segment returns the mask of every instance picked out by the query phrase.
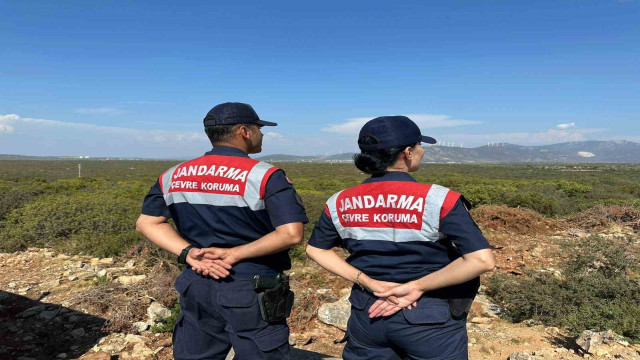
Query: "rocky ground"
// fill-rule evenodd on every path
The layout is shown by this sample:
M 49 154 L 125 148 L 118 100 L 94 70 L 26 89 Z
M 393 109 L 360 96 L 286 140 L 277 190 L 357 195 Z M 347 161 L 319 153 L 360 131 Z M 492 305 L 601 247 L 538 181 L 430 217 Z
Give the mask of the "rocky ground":
M 149 328 L 161 319 L 170 315 L 169 309 L 176 299 L 172 284 L 179 270 L 173 264 L 147 254 L 100 259 L 87 256 L 58 254 L 49 249 L 30 248 L 26 251 L 0 255 L 0 360 L 11 359 L 172 359 L 171 333 L 155 333 Z M 502 310 L 481 290 L 472 308 L 468 323 L 470 359 L 506 359 L 518 360 L 535 359 L 640 359 L 640 346 L 631 344 L 611 331 L 598 333 L 585 331 L 580 338 L 571 337 L 561 329 L 543 326 L 532 321 L 514 324 L 502 318 Z M 568 237 L 579 237 L 596 232 L 609 236 L 638 236 L 636 225 L 592 221 L 593 216 L 568 220 L 550 220 L 525 210 L 500 207 L 486 207 L 474 216 L 494 247 L 497 258 L 497 271 L 521 274 L 526 269 L 546 271 L 562 276 L 557 265 L 564 260 L 558 256 L 559 242 Z M 331 275 L 309 262 L 296 264 L 291 272 L 291 282 L 296 294 L 296 304 L 290 322 L 293 359 L 324 359 L 339 358 L 343 345 L 339 342 L 343 338 L 350 307 L 346 297 L 349 287 L 345 281 Z

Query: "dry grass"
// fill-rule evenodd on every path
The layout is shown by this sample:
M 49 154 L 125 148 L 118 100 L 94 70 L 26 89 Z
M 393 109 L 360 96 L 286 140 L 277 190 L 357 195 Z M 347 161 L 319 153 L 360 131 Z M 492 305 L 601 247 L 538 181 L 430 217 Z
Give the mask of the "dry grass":
M 599 229 L 606 228 L 613 224 L 631 227 L 638 233 L 640 230 L 640 210 L 634 207 L 628 206 L 613 205 L 611 206 L 597 205 L 574 216 L 569 218 L 568 222 L 574 226 L 588 230 Z
M 157 301 L 170 308 L 177 301 L 177 294 L 173 288 L 173 283 L 180 270 L 175 265 L 158 258 L 151 258 L 147 261 L 156 263 L 151 267 L 139 267 L 138 270 L 148 275 L 147 279 L 134 285 L 126 286 L 114 281 L 109 281 L 92 288 L 88 291 L 78 295 L 69 301 L 70 305 L 77 308 L 85 309 L 94 314 L 101 314 L 106 320 L 104 327 L 105 331 L 125 332 L 131 329 L 133 322 L 145 320 L 147 308 L 152 301 Z

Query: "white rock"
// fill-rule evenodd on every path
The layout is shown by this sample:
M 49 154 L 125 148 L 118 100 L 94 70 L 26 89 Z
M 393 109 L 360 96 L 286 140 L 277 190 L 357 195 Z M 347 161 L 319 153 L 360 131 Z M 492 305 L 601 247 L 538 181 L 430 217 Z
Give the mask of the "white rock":
M 135 344 L 143 342 L 143 340 L 141 336 L 132 334 L 127 334 L 124 339 L 126 344 L 133 343 Z
M 154 352 L 143 343 L 142 342 L 140 343 L 136 343 L 133 348 L 131 352 L 130 357 L 133 359 L 151 359 L 155 355 Z
M 171 312 L 168 308 L 157 302 L 153 302 L 148 308 L 147 310 L 147 314 L 149 318 L 150 322 L 155 322 L 162 318 L 170 317 L 171 313 Z
M 96 275 L 99 277 L 105 277 L 107 273 L 107 270 L 105 269 L 101 269 L 103 270 L 98 271 Z
M 341 329 L 346 331 L 347 323 L 348 319 L 350 315 L 351 305 L 346 296 L 336 302 L 330 303 L 326 303 L 320 306 L 318 310 L 318 319 L 323 323 L 335 326 Z
M 138 332 L 143 332 L 148 330 L 150 326 L 150 324 L 146 322 L 136 322 L 132 324 L 132 328 Z
M 134 275 L 130 276 L 122 276 L 118 277 L 117 281 L 123 285 L 130 285 L 135 284 L 141 281 L 146 279 L 147 275 Z
M 104 258 L 99 260 L 98 261 L 98 265 L 112 265 L 114 261 L 114 259 L 112 258 Z

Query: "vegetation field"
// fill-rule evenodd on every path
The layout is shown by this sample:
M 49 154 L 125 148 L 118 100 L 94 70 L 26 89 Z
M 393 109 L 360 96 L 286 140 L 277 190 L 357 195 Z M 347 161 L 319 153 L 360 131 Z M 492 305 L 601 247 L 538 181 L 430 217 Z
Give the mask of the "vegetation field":
M 492 297 L 508 311 L 512 321 L 535 319 L 549 325 L 565 327 L 575 333 L 587 328 L 600 329 L 611 328 L 635 340 L 640 339 L 638 267 L 639 257 L 637 236 L 640 231 L 640 165 L 460 165 L 424 164 L 414 176 L 420 182 L 441 184 L 463 194 L 481 211 L 473 213 L 492 243 L 506 249 L 511 246 L 521 254 L 504 255 L 504 267 L 487 282 Z M 174 161 L 29 161 L 0 160 L 0 252 L 11 252 L 33 247 L 49 247 L 71 254 L 82 254 L 103 257 L 134 252 L 147 242 L 133 229 L 144 197 L 161 172 L 178 163 Z M 303 199 L 310 221 L 306 226 L 305 242 L 321 212 L 325 201 L 334 192 L 359 183 L 367 177 L 350 164 L 275 163 L 285 171 Z M 632 225 L 634 235 L 628 238 L 582 237 L 567 239 L 552 257 L 562 260 L 556 267 L 566 276 L 537 271 L 520 271 L 512 267 L 514 257 L 523 257 L 535 244 L 515 244 L 531 240 L 554 246 L 549 228 L 563 224 L 578 224 L 587 232 L 609 221 Z M 305 262 L 304 243 L 290 252 L 298 267 Z M 502 234 L 493 230 L 506 225 L 513 231 Z M 82 165 L 82 177 L 78 178 L 78 163 Z M 162 251 L 153 250 L 161 257 Z
M 49 246 L 72 253 L 83 252 L 100 256 L 117 255 L 143 238 L 132 229 L 144 196 L 161 172 L 177 163 L 170 161 L 7 161 L 0 161 L 0 251 L 11 251 L 23 249 L 29 246 Z M 503 205 L 528 208 L 548 217 L 572 215 L 596 205 L 619 205 L 640 206 L 640 165 L 446 165 L 424 164 L 414 176 L 420 182 L 437 183 L 462 193 L 475 205 Z M 281 163 L 276 165 L 285 170 L 303 199 L 311 222 L 307 226 L 307 239 L 327 197 L 341 189 L 358 184 L 367 177 L 350 164 Z M 78 164 L 82 165 L 82 177 L 78 178 Z M 298 248 L 294 256 L 302 255 Z

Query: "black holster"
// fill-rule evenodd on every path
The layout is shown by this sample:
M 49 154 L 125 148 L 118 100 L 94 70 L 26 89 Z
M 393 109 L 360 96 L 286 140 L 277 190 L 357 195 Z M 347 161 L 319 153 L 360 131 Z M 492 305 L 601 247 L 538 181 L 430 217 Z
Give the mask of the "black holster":
M 464 283 L 452 286 L 447 288 L 447 295 L 450 307 L 452 317 L 459 319 L 467 316 L 480 286 L 480 278 L 477 277 Z
M 283 273 L 276 276 L 264 276 L 258 275 L 254 276 L 253 281 L 254 290 L 258 293 L 258 302 L 263 320 L 269 323 L 273 323 L 285 321 L 290 315 L 294 300 L 294 293 L 290 290 L 289 283 L 289 277 Z

